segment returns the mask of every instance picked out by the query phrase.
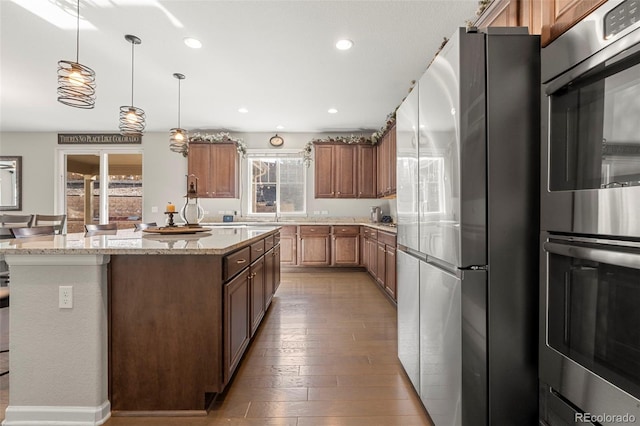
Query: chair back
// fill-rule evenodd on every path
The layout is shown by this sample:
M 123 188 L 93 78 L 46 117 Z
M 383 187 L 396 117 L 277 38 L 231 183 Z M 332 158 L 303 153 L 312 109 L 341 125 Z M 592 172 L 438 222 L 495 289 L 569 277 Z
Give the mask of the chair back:
M 22 215 L 0 214 L 0 226 L 5 228 L 18 227 L 30 227 L 32 224 L 34 216 L 30 214 L 28 215 Z
M 66 214 L 56 215 L 48 215 L 36 214 L 34 221 L 34 226 L 53 226 L 57 234 L 62 234 L 66 220 Z
M 55 235 L 55 228 L 52 226 L 38 226 L 40 227 L 22 228 L 12 228 L 11 231 L 13 234 L 14 238 L 25 238 L 37 236 L 47 236 L 47 235 L 51 236 Z
M 86 229 L 85 236 L 100 235 L 113 235 L 117 233 L 117 223 L 109 223 L 107 224 L 85 224 L 85 231 Z
M 31 227 L 33 220 L 33 215 L 22 215 L 0 214 L 0 238 L 13 238 L 13 236 L 10 229 L 13 228 L 27 227 Z
M 135 224 L 135 231 L 139 231 L 152 227 L 157 227 L 157 223 L 156 222 L 152 222 L 150 223 L 143 223 Z

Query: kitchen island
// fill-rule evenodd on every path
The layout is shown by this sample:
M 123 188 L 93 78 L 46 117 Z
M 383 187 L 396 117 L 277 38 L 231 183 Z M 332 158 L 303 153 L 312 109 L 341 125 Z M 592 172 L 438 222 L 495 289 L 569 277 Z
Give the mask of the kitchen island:
M 10 399 L 4 426 L 53 424 L 102 425 L 111 414 L 204 415 L 213 397 L 224 390 L 267 309 L 279 282 L 279 227 L 216 227 L 201 233 L 182 235 L 157 235 L 124 230 L 116 234 L 87 237 L 80 233 L 0 242 L 0 250 L 9 265 L 11 277 L 10 344 Z M 71 302 L 71 308 L 58 307 L 68 296 Z

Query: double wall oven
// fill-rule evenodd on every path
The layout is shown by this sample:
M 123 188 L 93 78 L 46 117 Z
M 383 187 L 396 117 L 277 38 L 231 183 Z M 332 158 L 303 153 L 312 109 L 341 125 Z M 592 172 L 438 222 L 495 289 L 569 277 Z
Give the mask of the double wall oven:
M 580 424 L 640 424 L 640 0 L 609 0 L 542 51 L 543 97 L 543 122 L 541 206 L 540 371 L 540 424 L 553 426 Z

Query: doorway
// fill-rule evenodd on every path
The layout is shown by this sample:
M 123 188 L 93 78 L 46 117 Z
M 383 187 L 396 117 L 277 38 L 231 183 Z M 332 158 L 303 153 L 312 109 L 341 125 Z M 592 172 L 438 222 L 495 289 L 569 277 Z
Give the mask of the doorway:
M 67 215 L 67 233 L 84 232 L 84 224 L 97 224 L 116 223 L 119 229 L 133 228 L 142 221 L 142 198 L 143 190 L 142 167 L 142 153 L 133 151 L 126 152 L 111 150 L 87 150 L 83 151 L 62 151 L 60 157 L 62 174 L 60 196 L 56 198 L 64 205 L 62 209 Z

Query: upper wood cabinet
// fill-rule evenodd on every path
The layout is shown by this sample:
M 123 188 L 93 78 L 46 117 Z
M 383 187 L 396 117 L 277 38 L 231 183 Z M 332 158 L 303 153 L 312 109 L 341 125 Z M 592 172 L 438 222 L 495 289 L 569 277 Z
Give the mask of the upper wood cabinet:
M 189 145 L 188 162 L 188 173 L 193 174 L 199 178 L 198 183 L 198 195 L 202 198 L 238 198 L 238 155 L 235 143 L 193 143 Z
M 386 197 L 396 193 L 396 127 L 394 123 L 383 136 L 377 147 L 377 197 Z
M 495 0 L 484 12 L 475 23 L 475 26 L 479 28 L 494 27 L 512 27 L 519 26 L 520 22 L 519 9 L 519 5 L 522 0 Z
M 546 46 L 602 4 L 607 0 L 545 0 L 541 2 L 542 8 L 542 24 L 541 43 L 542 47 Z M 526 0 L 534 5 L 537 0 Z
M 491 4 L 475 22 L 476 27 L 481 28 L 501 26 L 508 27 L 520 26 L 529 28 L 529 34 L 541 34 L 541 47 L 546 46 L 599 6 L 606 2 L 606 0 L 495 0 Z
M 357 180 L 358 198 L 376 198 L 377 163 L 376 149 L 374 145 L 369 145 L 363 144 L 361 145 L 357 145 L 357 168 L 358 178 Z
M 375 178 L 375 151 L 372 145 L 347 144 L 341 143 L 332 144 L 324 143 L 315 145 L 315 198 L 375 198 L 374 186 Z

